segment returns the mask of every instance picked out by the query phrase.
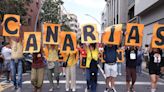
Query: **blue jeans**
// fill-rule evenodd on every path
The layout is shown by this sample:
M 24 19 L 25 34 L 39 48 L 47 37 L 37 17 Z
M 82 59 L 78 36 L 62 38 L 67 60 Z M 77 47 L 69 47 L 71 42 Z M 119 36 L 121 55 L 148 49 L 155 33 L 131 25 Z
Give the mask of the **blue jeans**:
M 95 81 L 91 80 L 91 73 L 89 68 L 86 68 L 86 75 L 87 85 L 87 89 L 90 89 L 90 92 L 96 92 L 97 84 L 97 77 L 96 75 L 96 80 Z
M 117 63 L 117 65 L 118 69 L 117 67 L 118 74 L 122 74 L 121 70 L 122 72 L 122 63 Z
M 22 85 L 22 73 L 23 69 L 22 64 L 22 59 L 18 59 L 18 61 L 17 63 L 15 59 L 12 59 L 10 64 L 11 70 L 11 79 L 15 87 L 20 87 L 21 89 Z M 16 70 L 17 68 L 18 76 L 18 81 L 16 78 Z
M 135 68 L 137 69 L 137 73 L 139 74 L 143 73 L 141 72 L 142 70 L 141 65 L 139 65 Z

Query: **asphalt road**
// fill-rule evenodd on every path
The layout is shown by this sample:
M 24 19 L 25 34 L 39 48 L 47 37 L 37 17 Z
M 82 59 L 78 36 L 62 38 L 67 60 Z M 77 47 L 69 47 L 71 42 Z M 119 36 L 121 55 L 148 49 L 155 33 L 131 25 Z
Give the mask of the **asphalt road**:
M 135 87 L 135 91 L 138 92 L 150 92 L 150 86 L 149 75 L 147 73 L 143 72 L 140 76 L 138 74 L 137 79 L 137 81 Z M 75 92 L 84 92 L 86 85 L 85 76 L 86 75 L 82 73 L 83 70 L 77 67 L 76 73 L 77 85 L 77 91 Z M 125 75 L 125 71 L 124 66 L 122 70 L 123 74 L 122 76 L 118 76 L 116 79 L 116 88 L 117 92 L 126 92 L 126 88 Z M 32 92 L 32 88 L 33 88 L 30 82 L 30 73 L 28 73 L 23 75 L 23 92 Z M 105 80 L 100 70 L 99 72 L 98 81 L 97 92 L 104 92 L 105 86 Z M 58 89 L 56 88 L 54 92 L 65 92 L 65 78 L 61 76 L 60 79 L 61 79 L 60 82 L 60 88 Z M 50 85 L 46 77 L 45 75 L 45 77 L 44 84 L 42 90 L 42 92 L 48 92 L 48 91 L 50 87 Z M 157 92 L 164 92 L 164 80 L 160 79 L 158 83 L 158 87 Z M 12 90 L 13 86 L 10 85 L 10 86 L 3 91 L 4 92 L 14 92 L 16 91 Z

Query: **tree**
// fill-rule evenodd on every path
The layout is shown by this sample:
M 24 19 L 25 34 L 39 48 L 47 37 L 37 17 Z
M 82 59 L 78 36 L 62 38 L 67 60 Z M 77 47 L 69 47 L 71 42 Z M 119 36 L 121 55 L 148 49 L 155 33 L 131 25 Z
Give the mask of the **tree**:
M 68 26 L 70 25 L 68 25 L 71 20 L 72 19 L 69 19 L 67 15 L 63 15 L 62 18 L 62 25 L 61 29 L 64 31 L 72 31 L 72 29 Z
M 42 7 L 41 16 L 41 20 L 45 22 L 54 23 L 59 23 L 60 9 L 59 4 L 60 6 L 59 2 L 58 2 L 55 0 L 56 1 L 52 0 L 45 0 L 43 6 Z
M 21 16 L 21 23 L 24 24 L 26 23 L 25 18 L 24 18 L 27 14 L 28 8 L 25 7 L 25 5 L 27 5 L 33 2 L 33 0 L 1 0 L 0 3 L 0 10 L 2 14 L 16 14 Z
M 41 14 L 41 20 L 44 22 L 51 23 L 55 23 L 60 24 L 58 23 L 62 24 L 61 30 L 67 31 L 71 31 L 71 30 L 68 24 L 69 20 L 67 15 L 61 15 L 61 8 L 60 8 L 61 6 L 64 2 L 61 0 L 47 0 L 45 1 L 44 2 L 44 3 L 42 7 L 42 10 L 40 16 Z

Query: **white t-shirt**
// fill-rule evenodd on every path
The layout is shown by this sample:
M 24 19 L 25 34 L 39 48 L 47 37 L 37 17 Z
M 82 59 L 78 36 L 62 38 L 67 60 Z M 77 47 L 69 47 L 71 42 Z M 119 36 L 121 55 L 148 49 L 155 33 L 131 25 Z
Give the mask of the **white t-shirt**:
M 11 49 L 6 47 L 3 47 L 2 50 L 2 52 L 1 52 L 4 57 L 5 60 L 11 60 Z
M 130 54 L 130 58 L 131 60 L 135 60 L 136 58 L 137 57 L 135 52 L 133 51 L 131 51 Z
M 17 42 L 13 40 L 11 40 L 12 42 L 11 46 L 12 50 L 12 51 L 11 55 L 12 59 L 19 59 L 23 57 L 23 47 L 21 42 Z
M 161 55 L 159 54 L 154 54 L 154 63 L 160 63 L 161 61 Z

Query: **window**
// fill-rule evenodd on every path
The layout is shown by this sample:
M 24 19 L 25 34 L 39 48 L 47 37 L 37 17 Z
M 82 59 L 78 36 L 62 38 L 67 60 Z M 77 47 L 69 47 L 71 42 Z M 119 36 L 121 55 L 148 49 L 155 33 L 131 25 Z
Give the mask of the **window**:
M 32 8 L 30 11 L 31 12 L 33 12 Z
M 31 25 L 31 17 L 29 17 L 28 20 L 27 24 L 28 22 L 28 25 Z
M 132 19 L 133 17 L 134 19 L 134 6 L 129 10 L 128 15 L 128 20 Z

